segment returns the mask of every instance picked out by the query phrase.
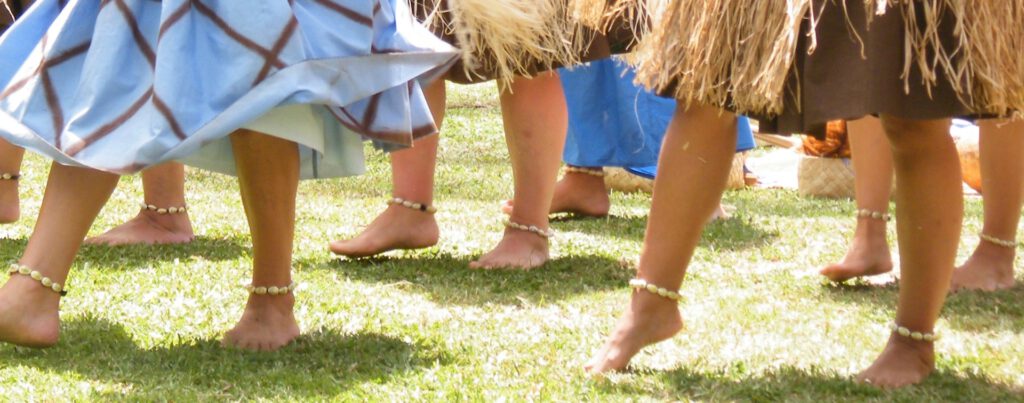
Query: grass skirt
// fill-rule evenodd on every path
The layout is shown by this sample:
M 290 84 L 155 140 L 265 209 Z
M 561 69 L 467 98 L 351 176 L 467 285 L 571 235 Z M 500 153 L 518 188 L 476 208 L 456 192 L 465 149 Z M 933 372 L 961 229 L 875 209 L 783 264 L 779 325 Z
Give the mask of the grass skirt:
M 631 30 L 634 25 L 623 19 L 611 20 L 612 28 L 600 33 L 579 23 L 572 15 L 569 0 L 410 0 L 419 19 L 439 37 L 461 50 L 460 59 L 445 78 L 456 83 L 473 83 L 494 80 L 506 81 L 516 76 L 527 76 L 565 66 L 573 66 L 583 62 L 601 59 L 631 50 L 637 35 Z
M 945 117 L 961 113 L 1003 115 L 1024 109 L 1024 23 L 1024 0 L 844 0 L 668 0 L 574 0 L 575 11 L 595 24 L 615 13 L 647 11 L 653 28 L 649 36 L 644 37 L 636 58 L 639 82 L 680 99 L 727 108 L 742 113 L 764 116 L 807 113 L 794 127 L 829 120 L 804 107 L 818 104 L 820 91 L 839 100 L 823 107 L 831 118 L 842 118 L 864 113 L 893 113 L 910 118 Z M 841 94 L 811 88 L 828 81 L 842 82 L 849 88 Z M 836 103 L 853 103 L 853 107 L 844 108 Z

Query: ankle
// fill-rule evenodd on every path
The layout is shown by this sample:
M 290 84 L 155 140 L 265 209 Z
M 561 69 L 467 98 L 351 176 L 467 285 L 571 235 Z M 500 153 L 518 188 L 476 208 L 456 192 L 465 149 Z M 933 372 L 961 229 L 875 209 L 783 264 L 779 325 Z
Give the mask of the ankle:
M 886 221 L 868 218 L 859 218 L 855 230 L 855 238 L 861 239 L 865 241 L 885 241 L 887 237 L 888 224 Z
M 919 340 L 915 340 L 911 338 L 898 335 L 894 333 L 890 335 L 888 343 L 888 348 L 896 349 L 911 352 L 914 357 L 919 360 L 919 364 L 932 368 L 935 364 L 934 341 Z
M 527 245 L 536 250 L 542 250 L 547 251 L 549 248 L 549 239 L 527 230 L 522 230 L 506 226 L 503 236 L 503 241 L 512 241 L 521 244 Z
M 295 304 L 295 298 L 293 293 L 289 293 L 281 295 L 268 295 L 270 294 L 259 295 L 251 293 L 247 302 L 247 309 L 269 310 L 281 314 L 292 314 Z
M 162 214 L 156 211 L 144 209 L 138 215 L 153 224 L 168 231 L 173 232 L 192 231 L 191 222 L 188 212 L 180 212 L 172 214 L 164 213 Z
M 634 290 L 631 300 L 630 305 L 634 313 L 641 313 L 645 315 L 658 316 L 667 314 L 678 315 L 679 311 L 679 302 L 644 290 Z
M 12 293 L 17 294 L 19 299 L 31 303 L 30 305 L 43 309 L 51 309 L 55 310 L 59 308 L 61 298 L 61 294 L 50 289 L 40 285 L 40 282 L 30 277 L 21 275 L 12 275 L 0 290 L 0 292 L 7 294 Z
M 976 248 L 972 254 L 972 256 L 982 256 L 991 259 L 1010 262 L 1012 264 L 1015 258 L 1016 252 L 1016 248 L 1010 248 L 982 240 L 980 240 Z

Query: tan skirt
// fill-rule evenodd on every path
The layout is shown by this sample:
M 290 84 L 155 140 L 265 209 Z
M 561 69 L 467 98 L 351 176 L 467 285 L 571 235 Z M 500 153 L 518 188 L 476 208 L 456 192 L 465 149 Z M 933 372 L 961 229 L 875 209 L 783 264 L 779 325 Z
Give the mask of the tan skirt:
M 607 33 L 602 34 L 581 24 L 572 18 L 569 8 L 570 0 L 410 0 L 417 18 L 422 21 L 439 37 L 463 51 L 463 56 L 449 71 L 445 78 L 450 81 L 464 84 L 509 79 L 515 76 L 528 76 L 562 67 L 600 59 L 627 52 L 636 44 L 637 35 L 631 27 L 635 26 L 624 18 L 615 19 Z

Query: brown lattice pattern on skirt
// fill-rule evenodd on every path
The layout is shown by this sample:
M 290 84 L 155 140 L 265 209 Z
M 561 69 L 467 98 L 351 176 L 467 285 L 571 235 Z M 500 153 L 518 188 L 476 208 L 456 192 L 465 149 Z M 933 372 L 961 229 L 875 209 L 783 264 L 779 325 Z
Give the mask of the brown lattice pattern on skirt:
M 38 66 L 33 73 L 9 86 L 0 96 L 1 101 L 37 78 L 41 81 L 47 106 L 52 114 L 56 148 L 61 149 L 70 156 L 74 156 L 113 132 L 141 110 L 147 103 L 152 102 L 156 110 L 165 118 L 176 137 L 183 140 L 187 137 L 170 108 L 152 86 L 125 110 L 109 122 L 66 148 L 62 147 L 61 141 L 65 119 L 59 99 L 49 74 L 49 70 L 86 52 L 91 44 L 87 41 L 62 52 L 51 58 L 42 57 Z M 161 24 L 157 41 L 193 9 L 208 19 L 229 38 L 262 58 L 264 63 L 252 85 L 256 86 L 270 75 L 273 71 L 285 68 L 287 64 L 280 59 L 280 54 L 294 34 L 299 24 L 293 15 L 270 48 L 264 47 L 238 31 L 201 0 L 187 0 Z M 101 10 L 112 3 L 122 15 L 139 50 L 154 70 L 156 65 L 156 51 L 145 38 L 135 16 L 124 0 L 101 0 Z M 359 24 L 372 27 L 373 21 L 372 16 L 366 16 L 331 0 L 313 0 L 318 4 Z M 363 118 L 372 120 L 359 122 L 359 127 L 369 127 L 376 115 L 376 106 L 373 113 L 368 113 Z M 45 35 L 39 47 L 45 50 L 47 40 Z M 373 13 L 380 11 L 380 3 L 376 0 Z M 290 6 L 295 0 L 289 0 Z M 66 1 L 61 1 L 62 8 Z

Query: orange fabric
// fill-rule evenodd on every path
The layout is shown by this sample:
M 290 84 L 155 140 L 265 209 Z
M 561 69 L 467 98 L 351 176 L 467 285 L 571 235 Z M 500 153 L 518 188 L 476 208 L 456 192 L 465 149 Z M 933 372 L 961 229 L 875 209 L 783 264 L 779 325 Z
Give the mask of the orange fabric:
M 829 121 L 826 127 L 824 139 L 820 140 L 812 136 L 803 136 L 803 152 L 809 156 L 828 158 L 851 158 L 851 151 L 849 142 L 846 122 L 842 120 Z

